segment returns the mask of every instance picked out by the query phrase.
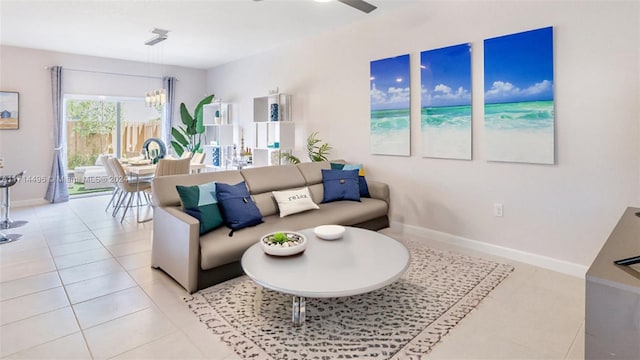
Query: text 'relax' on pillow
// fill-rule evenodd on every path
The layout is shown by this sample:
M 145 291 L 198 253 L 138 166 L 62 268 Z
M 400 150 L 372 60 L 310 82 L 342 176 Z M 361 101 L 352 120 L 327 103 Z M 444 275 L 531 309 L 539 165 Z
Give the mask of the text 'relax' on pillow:
M 280 215 L 282 217 L 314 209 L 319 209 L 319 206 L 313 202 L 308 188 L 306 187 L 301 189 L 281 191 L 271 191 L 278 204 Z
M 216 183 L 216 195 L 222 211 L 223 218 L 227 226 L 232 229 L 231 235 L 236 230 L 259 224 L 263 222 L 261 214 L 255 203 L 251 197 L 244 181 L 237 184 L 232 185 L 221 183 Z
M 360 201 L 359 182 L 358 170 L 332 170 L 322 169 L 324 194 L 322 203 L 326 203 L 341 200 Z
M 369 188 L 368 190 L 368 185 L 365 178 L 365 172 L 364 168 L 362 164 L 349 164 L 331 163 L 331 169 L 338 170 L 358 170 L 359 180 L 359 189 L 361 197 L 370 197 Z
M 176 188 L 180 197 L 183 206 L 184 212 L 199 220 L 200 224 L 200 235 L 204 234 L 222 225 L 223 221 L 215 194 L 216 190 L 216 182 L 211 182 L 205 184 L 194 186 L 185 186 L 177 185 Z

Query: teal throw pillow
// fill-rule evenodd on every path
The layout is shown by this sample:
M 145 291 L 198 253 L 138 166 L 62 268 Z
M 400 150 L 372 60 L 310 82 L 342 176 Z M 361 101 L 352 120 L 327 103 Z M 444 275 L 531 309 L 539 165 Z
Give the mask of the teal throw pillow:
M 359 185 L 358 180 L 358 170 L 334 170 L 322 169 L 322 173 L 324 194 L 322 203 L 326 203 L 335 201 L 344 200 L 360 201 Z
M 185 213 L 199 220 L 200 224 L 200 235 L 204 234 L 222 225 L 223 221 L 215 194 L 216 190 L 216 182 L 208 183 L 196 186 L 185 186 L 177 185 L 176 188 L 180 197 Z

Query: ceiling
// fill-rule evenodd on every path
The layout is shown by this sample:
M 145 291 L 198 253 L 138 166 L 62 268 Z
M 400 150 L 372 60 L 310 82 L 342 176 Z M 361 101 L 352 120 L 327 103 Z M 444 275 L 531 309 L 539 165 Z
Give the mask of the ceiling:
M 158 0 L 115 1 L 111 0 L 57 0 L 51 1 L 37 0 L 0 0 L 0 44 L 86 55 L 175 65 L 193 68 L 206 69 L 293 43 L 341 27 L 394 11 L 416 1 L 388 0 L 367 0 L 379 7 L 368 15 L 340 2 L 318 2 L 311 0 L 202 0 L 198 1 Z M 170 30 L 168 39 L 152 47 L 147 46 L 143 43 L 154 36 L 150 31 L 155 27 Z

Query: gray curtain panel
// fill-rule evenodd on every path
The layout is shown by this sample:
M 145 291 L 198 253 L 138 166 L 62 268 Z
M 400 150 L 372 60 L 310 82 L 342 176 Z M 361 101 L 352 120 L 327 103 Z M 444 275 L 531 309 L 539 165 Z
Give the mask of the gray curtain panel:
M 166 94 L 166 102 L 163 113 L 163 118 L 162 122 L 164 138 L 163 139 L 168 149 L 172 148 L 171 147 L 171 133 L 172 125 L 175 103 L 175 86 L 177 79 L 174 77 L 163 77 L 163 88 Z
M 65 202 L 69 200 L 69 194 L 67 189 L 66 176 L 63 153 L 64 149 L 64 121 L 62 113 L 63 111 L 62 70 L 62 66 L 53 66 L 51 70 L 52 98 L 54 121 L 54 153 L 52 167 L 50 175 L 50 179 L 45 196 L 46 200 L 52 203 Z

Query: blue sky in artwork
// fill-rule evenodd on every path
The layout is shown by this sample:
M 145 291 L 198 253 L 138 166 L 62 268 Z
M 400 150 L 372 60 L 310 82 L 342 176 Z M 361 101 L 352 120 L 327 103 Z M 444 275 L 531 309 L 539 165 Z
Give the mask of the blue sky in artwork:
M 400 56 L 372 61 L 370 64 L 370 88 L 371 110 L 402 109 L 410 107 L 410 63 L 409 54 Z
M 553 100 L 553 27 L 548 27 L 535 30 L 488 39 L 484 41 L 484 79 L 485 103 L 502 103 L 528 101 Z
M 420 62 L 421 84 L 421 107 L 435 107 L 469 105 L 471 104 L 471 48 L 470 44 L 461 44 L 448 47 L 421 52 Z

